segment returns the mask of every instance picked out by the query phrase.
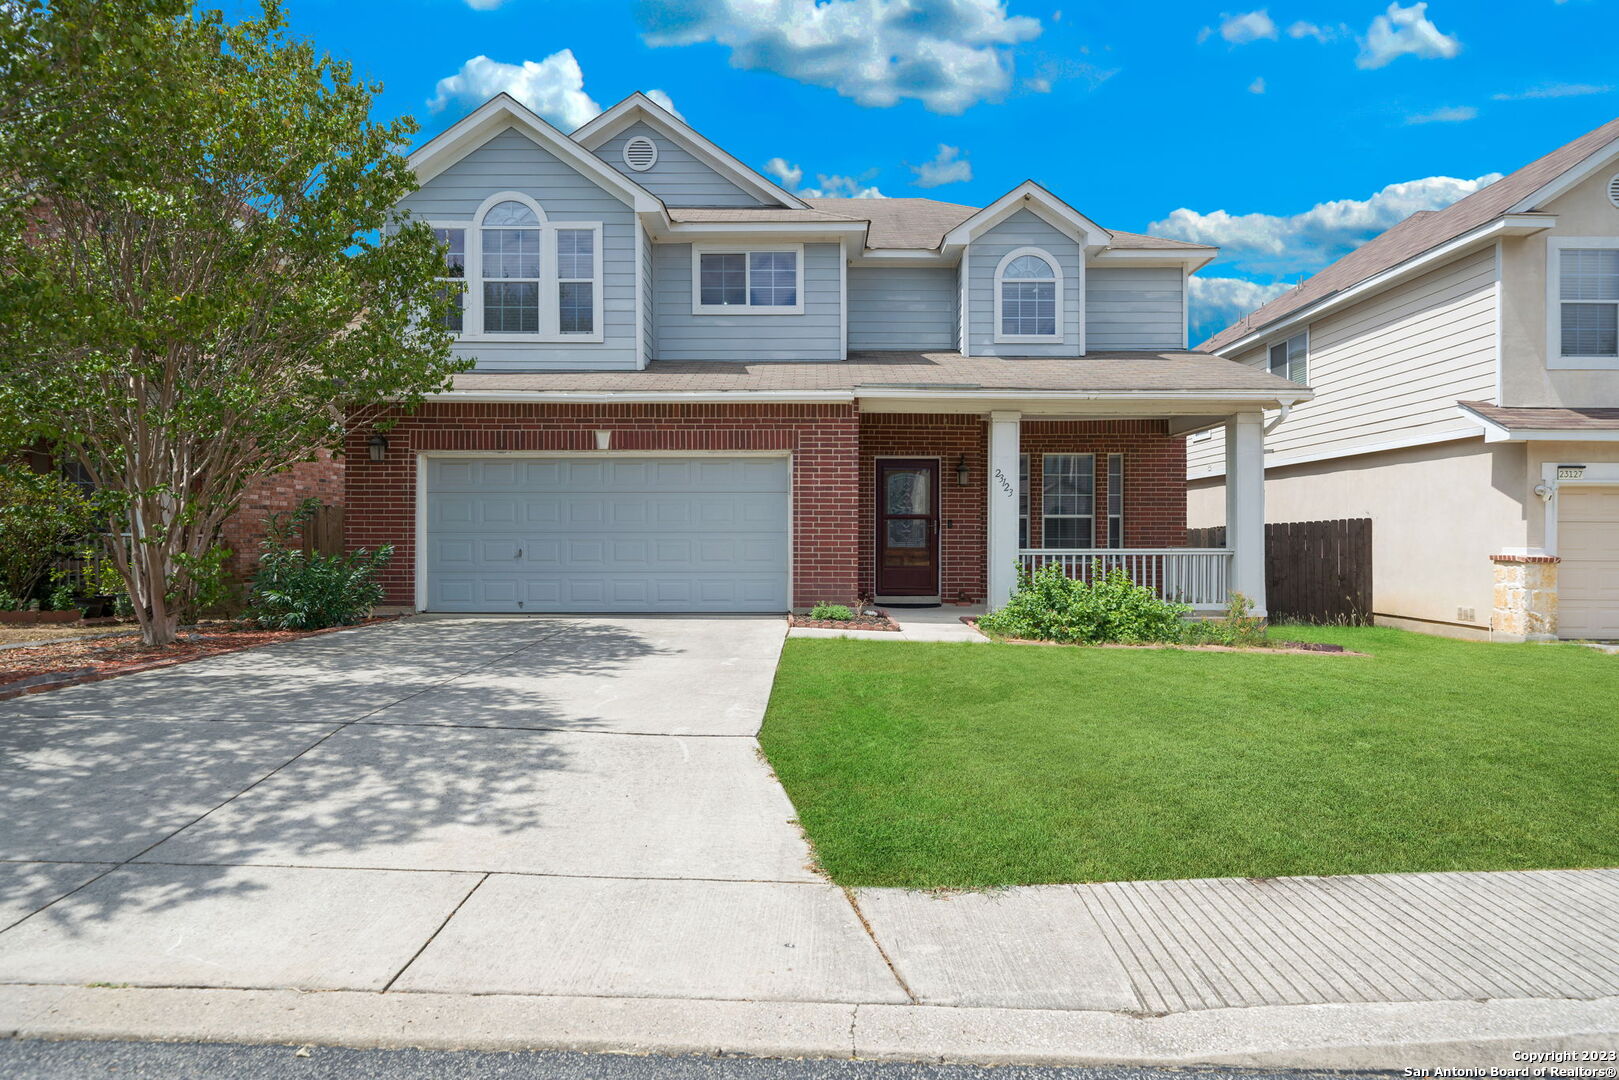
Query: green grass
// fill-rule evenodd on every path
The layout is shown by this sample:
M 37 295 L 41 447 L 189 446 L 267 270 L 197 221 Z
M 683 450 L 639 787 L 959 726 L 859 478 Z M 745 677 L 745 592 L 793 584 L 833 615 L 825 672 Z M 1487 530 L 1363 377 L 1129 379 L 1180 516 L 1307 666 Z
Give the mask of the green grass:
M 1388 629 L 1287 627 L 1278 637 L 1341 643 L 1370 657 L 996 645 L 908 644 L 797 638 L 787 641 L 761 738 L 827 873 L 846 886 L 971 887 L 1017 884 L 1202 877 L 1619 866 L 1619 658 L 1578 646 L 1471 644 Z

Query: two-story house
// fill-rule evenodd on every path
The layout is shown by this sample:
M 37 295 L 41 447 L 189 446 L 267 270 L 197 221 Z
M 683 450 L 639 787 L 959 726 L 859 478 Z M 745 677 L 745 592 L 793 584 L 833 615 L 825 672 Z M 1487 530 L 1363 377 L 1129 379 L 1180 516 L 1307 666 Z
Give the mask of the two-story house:
M 421 610 L 472 612 L 773 611 L 862 598 L 917 604 L 1005 600 L 1017 567 L 1055 558 L 1083 574 L 1099 556 L 1170 594 L 1209 609 L 1237 588 L 1263 605 L 1262 412 L 1308 399 L 1307 389 L 1262 370 L 1186 349 L 1186 277 L 1216 255 L 1215 249 L 1104 228 L 1038 184 L 1026 181 L 983 208 L 916 199 L 803 199 L 760 175 L 639 93 L 568 135 L 501 95 L 423 146 L 409 159 L 422 185 L 403 207 L 438 230 L 451 252 L 445 278 L 464 284 L 455 348 L 477 366 L 383 433 L 366 427 L 348 433 L 346 530 L 350 546 L 395 545 L 386 603 Z M 1195 551 L 1185 546 L 1185 433 L 1216 425 L 1230 430 L 1234 525 L 1228 549 Z
M 1619 639 L 1619 121 L 1615 119 L 1443 210 L 1414 215 L 1205 342 L 1200 348 L 1309 384 L 1318 397 L 1293 409 L 1271 436 L 1266 452 L 1267 506 L 1272 522 L 1367 516 L 1373 520 L 1374 608 L 1379 621 L 1445 634 L 1515 640 L 1531 638 Z M 1219 432 L 1189 443 L 1192 524 L 1219 524 L 1226 473 Z

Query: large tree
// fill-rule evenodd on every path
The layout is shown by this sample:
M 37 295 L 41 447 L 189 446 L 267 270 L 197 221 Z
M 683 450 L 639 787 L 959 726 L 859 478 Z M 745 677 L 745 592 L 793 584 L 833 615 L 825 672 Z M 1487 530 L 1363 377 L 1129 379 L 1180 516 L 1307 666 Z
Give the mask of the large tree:
M 378 85 L 356 78 L 351 66 L 288 34 L 278 0 L 266 0 L 259 16 L 236 24 L 176 0 L 13 0 L 0 10 L 0 271 L 0 430 L 13 441 L 43 436 L 82 464 L 114 514 L 105 544 L 131 595 L 147 642 L 168 643 L 209 564 L 210 549 L 246 484 L 338 444 L 343 423 L 363 423 L 389 403 L 411 407 L 454 372 L 440 286 L 444 257 L 428 226 L 399 219 L 393 208 L 416 185 L 401 151 L 416 127 L 410 119 L 376 122 L 369 116 Z

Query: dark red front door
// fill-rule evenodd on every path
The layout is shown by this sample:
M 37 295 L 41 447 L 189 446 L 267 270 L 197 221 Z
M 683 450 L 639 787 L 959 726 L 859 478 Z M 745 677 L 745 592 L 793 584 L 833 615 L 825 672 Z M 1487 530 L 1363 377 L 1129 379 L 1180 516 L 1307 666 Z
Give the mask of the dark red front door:
M 883 597 L 929 597 L 938 595 L 938 462 L 933 460 L 879 459 L 876 471 L 876 593 Z

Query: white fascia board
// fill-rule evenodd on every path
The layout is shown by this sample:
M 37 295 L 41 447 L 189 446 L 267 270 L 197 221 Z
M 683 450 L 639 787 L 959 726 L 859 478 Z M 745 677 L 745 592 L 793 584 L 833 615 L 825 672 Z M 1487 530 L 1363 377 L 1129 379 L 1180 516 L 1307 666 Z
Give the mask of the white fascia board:
M 854 396 L 850 390 L 740 390 L 718 391 L 583 391 L 533 390 L 449 390 L 425 395 L 425 400 L 443 403 L 671 403 L 780 402 L 803 403 L 852 401 Z
M 710 240 L 726 242 L 756 240 L 775 243 L 796 239 L 837 243 L 841 238 L 863 244 L 867 227 L 864 223 L 791 222 L 761 223 L 666 222 L 654 235 L 659 239 L 680 242 Z
M 1033 181 L 1025 181 L 945 234 L 940 250 L 966 245 L 984 232 L 1021 209 L 1030 209 L 1087 248 L 1103 249 L 1110 243 L 1113 235 Z
M 1215 391 L 1193 390 L 1081 391 L 1025 389 L 976 389 L 964 387 L 931 389 L 924 385 L 903 386 L 864 385 L 855 387 L 855 394 L 862 398 L 922 398 L 946 400 L 965 399 L 1051 401 L 1119 402 L 1152 401 L 1205 404 L 1225 403 L 1252 408 L 1257 406 L 1278 407 L 1308 400 L 1314 395 L 1309 392 L 1301 392 L 1297 395 L 1279 395 L 1273 391 L 1257 390 L 1237 390 Z
M 420 183 L 425 183 L 508 127 L 513 128 L 556 155 L 640 213 L 662 211 L 663 204 L 655 196 L 614 169 L 503 92 L 494 97 L 457 123 L 412 153 L 406 161 Z
M 723 174 L 765 201 L 775 201 L 794 209 L 808 209 L 809 205 L 800 198 L 764 177 L 703 136 L 688 124 L 637 91 L 573 132 L 571 139 L 591 152 L 639 119 L 681 145 L 714 170 Z
M 1214 354 L 1226 357 L 1247 350 L 1294 326 L 1313 321 L 1335 310 L 1367 298 L 1385 289 L 1428 271 L 1502 236 L 1528 235 L 1554 227 L 1558 219 L 1553 215 L 1534 214 L 1503 216 L 1345 289 L 1340 290 L 1283 317 L 1253 329 L 1243 336 L 1214 350 Z
M 1108 249 L 1089 256 L 1087 262 L 1094 265 L 1171 266 L 1183 266 L 1190 272 L 1194 272 L 1213 261 L 1219 255 L 1219 249 L 1212 247 L 1200 247 L 1193 249 Z
M 850 254 L 851 265 L 924 266 L 953 267 L 959 260 L 959 254 L 948 254 L 932 249 L 872 249 Z
M 1564 172 L 1511 207 L 1507 213 L 1517 214 L 1532 210 L 1555 199 L 1599 171 L 1609 163 L 1619 158 L 1619 138 L 1595 151 L 1580 164 Z

